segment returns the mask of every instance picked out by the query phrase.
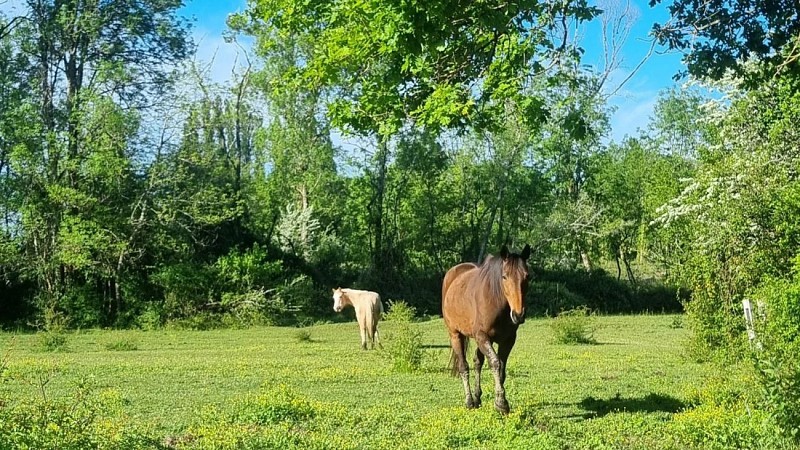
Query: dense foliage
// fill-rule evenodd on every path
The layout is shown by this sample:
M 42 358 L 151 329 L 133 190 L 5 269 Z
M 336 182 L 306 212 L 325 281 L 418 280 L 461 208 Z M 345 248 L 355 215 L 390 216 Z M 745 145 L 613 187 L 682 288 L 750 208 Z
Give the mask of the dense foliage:
M 719 79 L 731 71 L 742 77 L 754 87 L 777 73 L 787 73 L 798 76 L 798 60 L 800 49 L 798 40 L 800 5 L 790 2 L 735 0 L 731 1 L 717 0 L 677 0 L 669 3 L 670 20 L 665 23 L 654 25 L 653 31 L 662 43 L 668 44 L 671 48 L 685 51 L 685 61 L 689 73 L 698 76 Z M 755 62 L 760 66 L 758 71 L 746 70 L 746 64 Z M 663 0 L 650 0 L 651 6 Z
M 460 261 L 480 261 L 501 245 L 532 245 L 532 280 L 528 303 L 531 314 L 565 315 L 556 324 L 576 341 L 592 342 L 585 314 L 687 310 L 692 357 L 728 364 L 750 361 L 758 391 L 742 400 L 719 393 L 700 399 L 670 424 L 680 444 L 719 448 L 770 446 L 770 439 L 800 439 L 800 140 L 800 82 L 797 7 L 779 2 L 673 0 L 670 20 L 652 29 L 659 42 L 683 51 L 693 85 L 660 94 L 649 127 L 617 143 L 609 140 L 608 72 L 583 65 L 575 27 L 609 13 L 580 0 L 493 3 L 432 0 L 249 1 L 246 11 L 229 16 L 230 39 L 252 39 L 251 65 L 238 69 L 229 83 L 217 85 L 187 59 L 192 47 L 179 0 L 24 0 L 17 17 L 0 16 L 0 322 L 5 327 L 38 329 L 41 350 L 57 352 L 70 348 L 65 330 L 90 327 L 187 328 L 241 327 L 260 324 L 305 324 L 332 317 L 330 287 L 349 286 L 379 291 L 384 298 L 403 298 L 395 313 L 438 314 L 441 275 Z M 86 447 L 102 440 L 109 448 L 150 445 L 115 412 L 116 399 L 94 403 L 77 396 L 74 402 L 0 410 L 3 437 L 22 447 Z M 280 391 L 243 409 L 242 415 L 210 420 L 192 432 L 195 440 L 169 446 L 212 447 L 238 426 L 261 432 L 253 445 L 303 445 L 324 433 L 329 410 Z M 403 317 L 401 330 L 387 347 L 399 368 L 412 372 L 424 365 L 420 335 L 410 317 Z M 502 426 L 530 445 L 550 445 L 543 435 L 518 430 L 533 424 L 524 412 Z M 470 430 L 418 436 L 415 445 L 458 446 Z M 289 420 L 312 431 L 309 436 L 279 435 Z M 754 321 L 749 336 L 741 302 L 754 304 Z M 134 350 L 136 342 L 117 342 L 110 349 Z M 308 423 L 311 416 L 324 418 L 320 429 Z M 84 424 L 77 434 L 64 431 L 74 423 Z M 313 337 L 298 333 L 297 340 L 310 343 Z M 262 409 L 275 417 L 254 417 Z
M 231 36 L 255 37 L 253 65 L 239 71 L 230 83 L 217 86 L 184 59 L 191 45 L 176 1 L 104 3 L 28 0 L 22 17 L 0 19 L 0 273 L 0 320 L 7 326 L 45 328 L 56 342 L 63 328 L 110 326 L 154 328 L 170 323 L 192 328 L 273 323 L 300 323 L 330 316 L 330 287 L 351 286 L 377 290 L 386 298 L 405 298 L 421 314 L 438 314 L 441 275 L 454 263 L 480 260 L 503 244 L 534 246 L 537 272 L 530 311 L 553 314 L 580 306 L 608 312 L 679 310 L 675 288 L 662 285 L 670 264 L 663 232 L 649 225 L 659 205 L 680 192 L 679 177 L 692 167 L 683 153 L 665 154 L 657 130 L 608 148 L 601 143 L 608 130 L 608 109 L 603 100 L 600 75 L 579 66 L 580 51 L 567 23 L 590 20 L 601 11 L 582 2 L 527 2 L 500 8 L 482 3 L 459 9 L 452 3 L 310 2 L 297 9 L 290 3 L 252 1 L 246 13 L 230 16 Z M 678 94 L 668 93 L 662 101 L 679 109 Z

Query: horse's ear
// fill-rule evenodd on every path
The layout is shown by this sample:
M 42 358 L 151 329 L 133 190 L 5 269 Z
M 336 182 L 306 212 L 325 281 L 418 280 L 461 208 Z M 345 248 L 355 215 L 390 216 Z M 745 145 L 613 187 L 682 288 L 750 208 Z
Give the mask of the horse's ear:
M 509 253 L 508 249 L 506 245 L 503 245 L 501 249 L 500 255 L 502 259 L 506 260 L 509 254 Z
M 522 259 L 527 261 L 530 255 L 530 253 L 531 249 L 529 244 L 526 244 L 521 254 L 521 257 Z

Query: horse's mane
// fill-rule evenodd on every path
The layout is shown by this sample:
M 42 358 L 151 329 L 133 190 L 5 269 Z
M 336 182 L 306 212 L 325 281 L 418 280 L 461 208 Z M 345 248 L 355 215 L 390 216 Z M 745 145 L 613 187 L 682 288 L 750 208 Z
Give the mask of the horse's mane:
M 489 294 L 495 299 L 500 299 L 504 298 L 504 294 L 502 288 L 503 262 L 502 258 L 489 255 L 479 268 L 478 277 L 482 284 L 486 286 Z M 508 255 L 509 270 L 517 272 L 522 278 L 524 275 L 524 260 L 517 255 Z

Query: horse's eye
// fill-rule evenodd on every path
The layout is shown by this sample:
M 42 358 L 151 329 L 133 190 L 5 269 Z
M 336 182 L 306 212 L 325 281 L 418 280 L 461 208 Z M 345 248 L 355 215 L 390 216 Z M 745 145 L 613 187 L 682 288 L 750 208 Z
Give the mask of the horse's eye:
M 502 278 L 504 280 L 508 279 L 507 278 L 507 275 L 503 275 Z

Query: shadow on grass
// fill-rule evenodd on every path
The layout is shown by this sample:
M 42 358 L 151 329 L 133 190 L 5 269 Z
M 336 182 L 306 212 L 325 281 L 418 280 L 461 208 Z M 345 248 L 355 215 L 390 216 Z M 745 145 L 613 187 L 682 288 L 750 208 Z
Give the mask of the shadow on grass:
M 676 413 L 682 410 L 687 406 L 684 402 L 673 397 L 664 395 L 651 393 L 641 398 L 625 398 L 618 395 L 607 400 L 595 398 L 590 396 L 584 399 L 577 405 L 587 411 L 582 417 L 586 419 L 601 417 L 614 412 L 638 412 L 653 413 L 657 412 Z
M 447 344 L 423 344 L 421 347 L 425 349 L 449 349 L 451 345 Z

